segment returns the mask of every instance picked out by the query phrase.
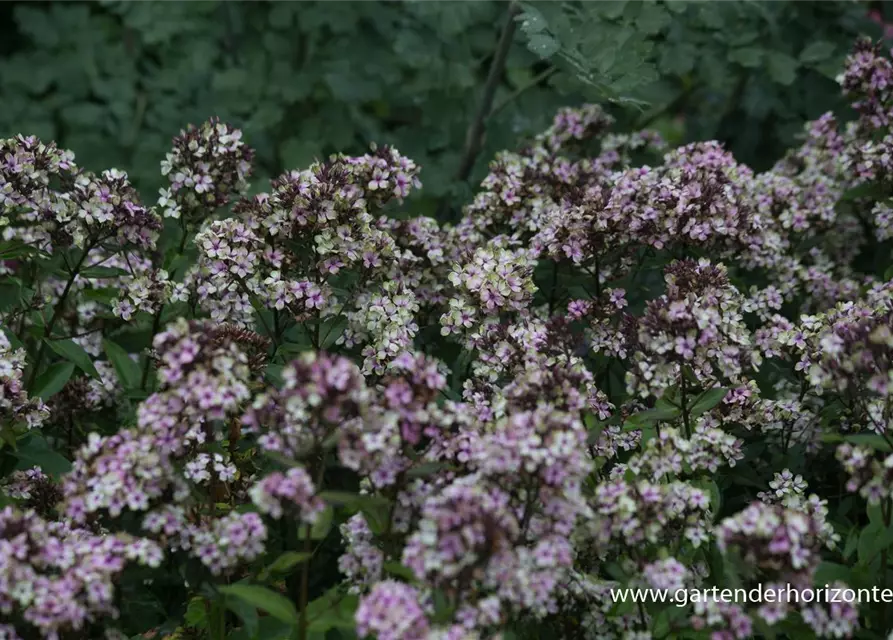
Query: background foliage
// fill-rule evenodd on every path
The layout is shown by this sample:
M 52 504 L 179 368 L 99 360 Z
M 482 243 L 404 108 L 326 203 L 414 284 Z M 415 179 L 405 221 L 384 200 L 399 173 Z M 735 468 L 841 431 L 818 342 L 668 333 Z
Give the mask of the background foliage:
M 200 123 L 212 113 L 242 128 L 258 150 L 258 184 L 284 170 L 336 152 L 362 153 L 372 141 L 394 145 L 423 166 L 424 196 L 414 202 L 415 211 L 431 214 L 445 194 L 458 204 L 471 190 L 456 179 L 464 144 L 509 6 L 507 2 L 104 2 L 90 3 L 8 2 L 0 6 L 0 91 L 0 137 L 29 132 L 74 150 L 82 167 L 126 166 L 137 187 L 147 193 L 160 187 L 157 167 L 172 137 L 186 122 Z M 627 106 L 614 113 L 629 125 L 651 123 L 674 142 L 715 138 L 726 142 L 740 160 L 763 169 L 791 144 L 803 121 L 842 106 L 832 79 L 856 33 L 880 36 L 880 28 L 868 19 L 866 2 L 619 2 L 522 2 L 517 27 L 498 86 L 473 177 L 480 178 L 492 154 L 543 128 L 557 106 L 611 98 Z

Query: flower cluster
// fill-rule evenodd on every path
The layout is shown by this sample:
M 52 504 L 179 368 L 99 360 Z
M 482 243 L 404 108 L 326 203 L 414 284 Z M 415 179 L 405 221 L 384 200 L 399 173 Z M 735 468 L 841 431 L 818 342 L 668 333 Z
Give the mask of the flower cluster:
M 117 615 L 114 598 L 116 580 L 129 561 L 157 568 L 162 560 L 161 548 L 149 541 L 124 535 L 95 535 L 85 530 L 71 527 L 62 522 L 47 522 L 31 511 L 19 512 L 10 506 L 0 511 L 0 547 L 4 560 L 0 569 L 0 599 L 5 613 L 16 611 L 27 624 L 37 628 L 44 637 L 57 638 L 68 632 L 85 632 L 89 625 L 103 617 Z
M 190 126 L 173 139 L 173 148 L 161 165 L 161 171 L 170 181 L 170 188 L 161 189 L 158 204 L 163 210 L 166 217 L 179 218 L 183 216 L 191 217 L 206 210 L 214 210 L 223 206 L 235 196 L 239 196 L 248 189 L 247 180 L 251 172 L 254 151 L 242 142 L 242 132 L 216 119 L 211 119 L 198 127 Z
M 54 220 L 57 215 L 67 216 L 72 208 L 68 191 L 72 188 L 79 171 L 72 152 L 58 148 L 54 143 L 45 144 L 33 136 L 20 136 L 10 139 L 0 140 L 0 223 L 5 240 L 17 239 L 39 250 L 50 250 L 54 242 Z
M 180 320 L 155 337 L 154 346 L 157 358 L 160 389 L 139 406 L 137 426 L 107 437 L 92 433 L 75 458 L 73 469 L 64 479 L 65 513 L 76 522 L 86 522 L 103 511 L 116 518 L 126 511 L 145 512 L 142 529 L 161 538 L 172 550 L 182 549 L 191 552 L 216 574 L 261 554 L 266 530 L 258 515 L 231 513 L 220 519 L 208 518 L 194 501 L 194 492 L 200 488 L 212 495 L 238 487 L 238 471 L 228 455 L 212 449 L 233 436 L 239 409 L 250 396 L 248 385 L 253 375 L 246 349 L 238 344 L 241 332 L 207 323 Z
M 643 316 L 637 320 L 635 333 L 630 336 L 632 368 L 627 375 L 628 391 L 643 398 L 650 396 L 661 397 L 668 388 L 685 386 L 684 368 L 690 369 L 698 380 L 707 387 L 744 381 L 743 374 L 759 366 L 760 356 L 751 346 L 751 336 L 743 320 L 741 295 L 729 282 L 727 272 L 723 265 L 713 265 L 704 260 L 697 262 L 689 260 L 672 263 L 665 271 L 667 293 L 655 300 L 649 302 Z
M 457 265 L 449 275 L 449 279 L 459 292 L 458 296 L 450 299 L 448 312 L 441 317 L 441 334 L 462 333 L 488 318 L 508 310 L 520 311 L 526 307 L 536 289 L 532 277 L 534 261 L 527 251 L 494 246 L 489 246 L 477 250 L 467 264 Z
M 4 424 L 19 425 L 27 429 L 39 427 L 49 415 L 49 410 L 43 401 L 38 398 L 30 398 L 24 386 L 23 373 L 24 375 L 26 353 L 24 349 L 14 349 L 5 333 L 0 330 L 0 419 Z
M 300 467 L 295 467 L 285 473 L 275 472 L 265 477 L 249 490 L 249 494 L 253 502 L 262 513 L 268 514 L 277 519 L 282 517 L 286 510 L 299 512 L 302 520 L 312 524 L 324 507 L 323 501 L 316 497 L 313 483 L 308 473 Z
M 618 478 L 598 485 L 592 504 L 597 518 L 586 524 L 593 542 L 602 554 L 617 546 L 629 548 L 648 543 L 654 544 L 686 541 L 690 545 L 696 548 L 709 538 L 709 527 L 710 499 L 706 491 L 681 481 L 666 483 L 654 483 L 643 480 L 631 482 Z
M 824 524 L 819 518 L 782 505 L 771 505 L 764 502 L 755 502 L 733 517 L 723 520 L 717 531 L 717 544 L 722 551 L 733 546 L 738 548 L 747 562 L 760 569 L 770 571 L 793 578 L 815 568 L 819 560 L 819 552 L 821 545 L 821 534 Z
M 368 391 L 359 369 L 350 360 L 309 352 L 282 370 L 283 388 L 258 395 L 242 419 L 245 432 L 258 433 L 258 443 L 265 450 L 294 459 L 306 457 L 322 446 L 344 424 L 357 418 L 368 403 Z

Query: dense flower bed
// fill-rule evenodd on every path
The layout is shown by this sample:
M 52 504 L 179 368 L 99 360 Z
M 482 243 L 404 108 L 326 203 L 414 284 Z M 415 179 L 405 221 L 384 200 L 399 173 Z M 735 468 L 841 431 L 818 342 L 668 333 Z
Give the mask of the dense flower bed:
M 216 120 L 182 131 L 161 167 L 169 182 L 152 208 L 142 203 L 122 171 L 84 172 L 69 152 L 25 136 L 0 142 L 2 318 L 0 380 L 5 505 L 0 521 L 0 638 L 196 637 L 250 639 L 323 637 L 329 629 L 382 639 L 523 637 L 728 639 L 782 633 L 792 637 L 883 637 L 893 619 L 884 603 L 693 601 L 687 604 L 615 602 L 616 588 L 786 588 L 892 586 L 888 557 L 893 541 L 893 283 L 886 272 L 893 235 L 893 64 L 869 41 L 858 42 L 839 81 L 859 117 L 843 126 L 829 114 L 806 126 L 803 144 L 764 174 L 749 169 L 713 141 L 668 150 L 655 132 L 614 133 L 610 116 L 597 105 L 560 111 L 550 128 L 518 151 L 501 153 L 458 224 L 385 214 L 419 184 L 420 168 L 393 148 L 378 147 L 361 157 L 336 156 L 278 177 L 262 195 L 247 196 L 253 153 L 236 130 Z

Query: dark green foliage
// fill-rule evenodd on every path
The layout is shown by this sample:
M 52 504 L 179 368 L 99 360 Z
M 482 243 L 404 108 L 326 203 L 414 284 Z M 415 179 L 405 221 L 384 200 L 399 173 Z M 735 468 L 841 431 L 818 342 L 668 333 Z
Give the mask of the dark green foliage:
M 75 150 L 80 164 L 89 168 L 125 167 L 145 195 L 159 187 L 158 164 L 169 147 L 170 137 L 187 122 L 197 123 L 214 114 L 242 129 L 258 150 L 258 186 L 270 177 L 336 151 L 362 153 L 371 141 L 394 145 L 423 166 L 424 196 L 414 202 L 415 211 L 431 214 L 447 194 L 458 204 L 470 194 L 468 186 L 455 184 L 466 134 L 476 111 L 508 3 L 489 1 L 459 2 L 195 2 L 3 3 L 0 35 L 1 137 L 28 132 Z M 557 106 L 609 98 L 634 107 L 619 112 L 632 124 L 647 119 L 674 139 L 682 134 L 675 115 L 684 114 L 685 139 L 725 139 L 741 160 L 759 167 L 771 163 L 790 142 L 803 121 L 840 104 L 831 77 L 858 30 L 876 35 L 879 28 L 867 19 L 865 3 L 741 2 L 673 2 L 522 3 L 513 45 L 500 80 L 473 179 L 477 179 L 496 150 L 513 147 L 520 138 L 542 129 Z

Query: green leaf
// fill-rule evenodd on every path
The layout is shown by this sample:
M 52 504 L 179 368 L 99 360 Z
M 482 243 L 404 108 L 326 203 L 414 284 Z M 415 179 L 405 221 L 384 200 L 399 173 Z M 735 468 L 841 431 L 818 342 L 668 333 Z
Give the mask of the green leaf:
M 264 374 L 264 376 L 270 384 L 278 388 L 284 386 L 284 381 L 282 377 L 282 372 L 285 366 L 278 364 L 271 364 L 273 363 L 267 365 Z
M 266 587 L 244 584 L 227 585 L 218 587 L 220 592 L 242 600 L 265 612 L 279 620 L 288 624 L 297 625 L 299 621 L 299 615 L 293 603 L 283 595 Z
M 888 452 L 893 452 L 893 447 L 880 435 L 872 433 L 849 434 L 845 435 L 836 433 L 826 433 L 821 436 L 822 441 L 828 443 L 847 442 L 852 444 L 869 448 L 877 451 Z
M 743 47 L 731 50 L 728 55 L 728 60 L 747 68 L 756 68 L 760 66 L 763 60 L 763 50 L 755 47 Z
M 842 581 L 850 584 L 851 569 L 845 565 L 829 562 L 821 562 L 816 570 L 814 578 L 814 584 L 819 585 L 830 584 L 837 581 Z
M 124 349 L 112 341 L 105 339 L 103 343 L 104 350 L 109 360 L 113 366 L 122 384 L 125 389 L 132 389 L 139 386 L 141 379 L 141 372 L 139 366 L 127 353 Z
M 384 570 L 391 574 L 402 578 L 410 582 L 414 582 L 417 579 L 413 571 L 408 567 L 396 561 L 390 561 L 383 564 Z
M 259 626 L 259 618 L 256 608 L 251 604 L 237 598 L 229 597 L 225 597 L 225 606 L 236 614 L 243 623 L 243 629 L 246 633 L 249 639 L 257 637 Z
M 725 398 L 729 389 L 718 387 L 707 390 L 700 395 L 690 410 L 690 416 L 695 417 L 699 416 L 708 411 L 717 405 Z
M 670 609 L 664 609 L 653 619 L 652 623 L 651 632 L 653 637 L 659 640 L 667 636 L 670 631 L 670 623 L 669 619 Z
M 628 0 L 605 0 L 599 3 L 597 10 L 608 19 L 613 20 L 620 18 L 623 14 L 629 4 Z
M 74 371 L 75 367 L 73 363 L 69 362 L 59 362 L 52 365 L 38 377 L 35 383 L 35 389 L 32 395 L 39 397 L 44 400 L 48 399 L 52 396 L 61 391 L 70 378 Z
M 442 462 L 426 462 L 410 468 L 406 473 L 406 476 L 412 478 L 427 477 L 435 474 L 445 469 L 451 468 L 451 466 Z
M 868 516 L 870 523 L 876 524 L 879 526 L 884 526 L 883 510 L 880 504 L 875 505 L 869 504 L 866 509 L 866 512 Z
M 667 421 L 676 419 L 682 414 L 679 408 L 655 408 L 631 415 L 627 418 L 623 426 L 624 430 L 630 430 L 639 429 L 648 424 L 656 422 Z
M 357 494 L 343 491 L 322 491 L 318 495 L 321 499 L 334 506 L 344 506 L 358 508 L 365 506 L 386 505 L 390 503 L 384 498 L 377 496 Z
M 7 311 L 13 308 L 20 302 L 22 295 L 22 287 L 20 283 L 16 282 L 2 282 L 0 285 L 0 311 Z
M 850 532 L 843 550 L 843 560 L 849 560 L 855 552 L 856 552 L 859 538 L 859 531 L 858 527 L 853 527 Z
M 784 53 L 778 52 L 773 52 L 768 55 L 767 66 L 770 77 L 776 82 L 786 86 L 792 84 L 796 78 L 796 74 L 799 64 L 796 59 Z
M 10 343 L 10 346 L 14 349 L 19 349 L 25 346 L 17 336 L 14 331 L 4 324 L 0 323 L 0 328 L 6 336 Z
M 320 349 L 325 350 L 334 344 L 341 336 L 344 332 L 347 326 L 347 318 L 343 316 L 338 316 L 322 323 L 321 332 L 320 331 L 321 338 Z
M 639 29 L 646 34 L 651 35 L 657 34 L 672 23 L 672 18 L 663 6 L 650 2 L 645 2 L 640 4 L 641 12 L 637 19 L 636 23 Z
M 522 14 L 517 19 L 520 25 L 522 32 L 529 35 L 540 33 L 548 28 L 548 23 L 540 11 L 531 5 L 526 5 Z
M 297 566 L 310 560 L 312 553 L 304 552 L 287 551 L 282 554 L 272 563 L 264 569 L 264 574 L 286 574 L 290 572 Z
M 825 61 L 833 55 L 836 47 L 833 43 L 821 40 L 814 40 L 802 50 L 799 56 L 800 62 L 804 64 L 813 64 Z
M 195 597 L 188 604 L 184 618 L 184 622 L 190 627 L 198 629 L 207 629 L 207 610 L 204 599 L 199 597 Z
M 669 11 L 673 13 L 680 14 L 685 13 L 689 7 L 689 3 L 685 2 L 666 2 L 666 7 Z
M 41 253 L 33 246 L 17 240 L 12 240 L 0 243 L 0 260 L 12 260 L 23 257 Z
M 317 518 L 309 530 L 309 535 L 310 539 L 316 541 L 325 539 L 330 531 L 333 519 L 333 509 L 331 505 L 327 505 L 321 514 Z M 299 539 L 305 539 L 307 536 L 307 525 L 302 525 L 299 529 Z
M 544 60 L 551 57 L 560 50 L 560 44 L 552 36 L 542 33 L 537 33 L 530 36 L 527 45 L 528 49 Z
M 876 523 L 871 523 L 860 534 L 857 550 L 859 563 L 863 565 L 868 565 L 879 553 L 888 548 L 893 544 L 893 528 L 884 529 L 882 524 Z
M 44 338 L 44 341 L 54 352 L 73 363 L 85 373 L 98 380 L 101 379 L 93 364 L 90 356 L 81 346 L 71 340 L 56 340 Z
M 94 279 L 103 279 L 116 278 L 131 275 L 125 270 L 114 267 L 108 267 L 96 266 L 84 269 L 78 273 L 79 275 L 85 278 Z
M 333 629 L 349 632 L 353 632 L 356 626 L 355 615 L 359 600 L 358 596 L 354 595 L 344 595 L 337 600 L 318 617 L 314 617 L 308 627 L 308 631 L 319 633 L 323 633 Z
M 20 462 L 17 468 L 22 469 L 37 466 L 49 475 L 57 477 L 71 470 L 71 463 L 61 455 L 52 449 L 43 437 L 37 434 L 30 433 L 23 441 L 14 455 Z

